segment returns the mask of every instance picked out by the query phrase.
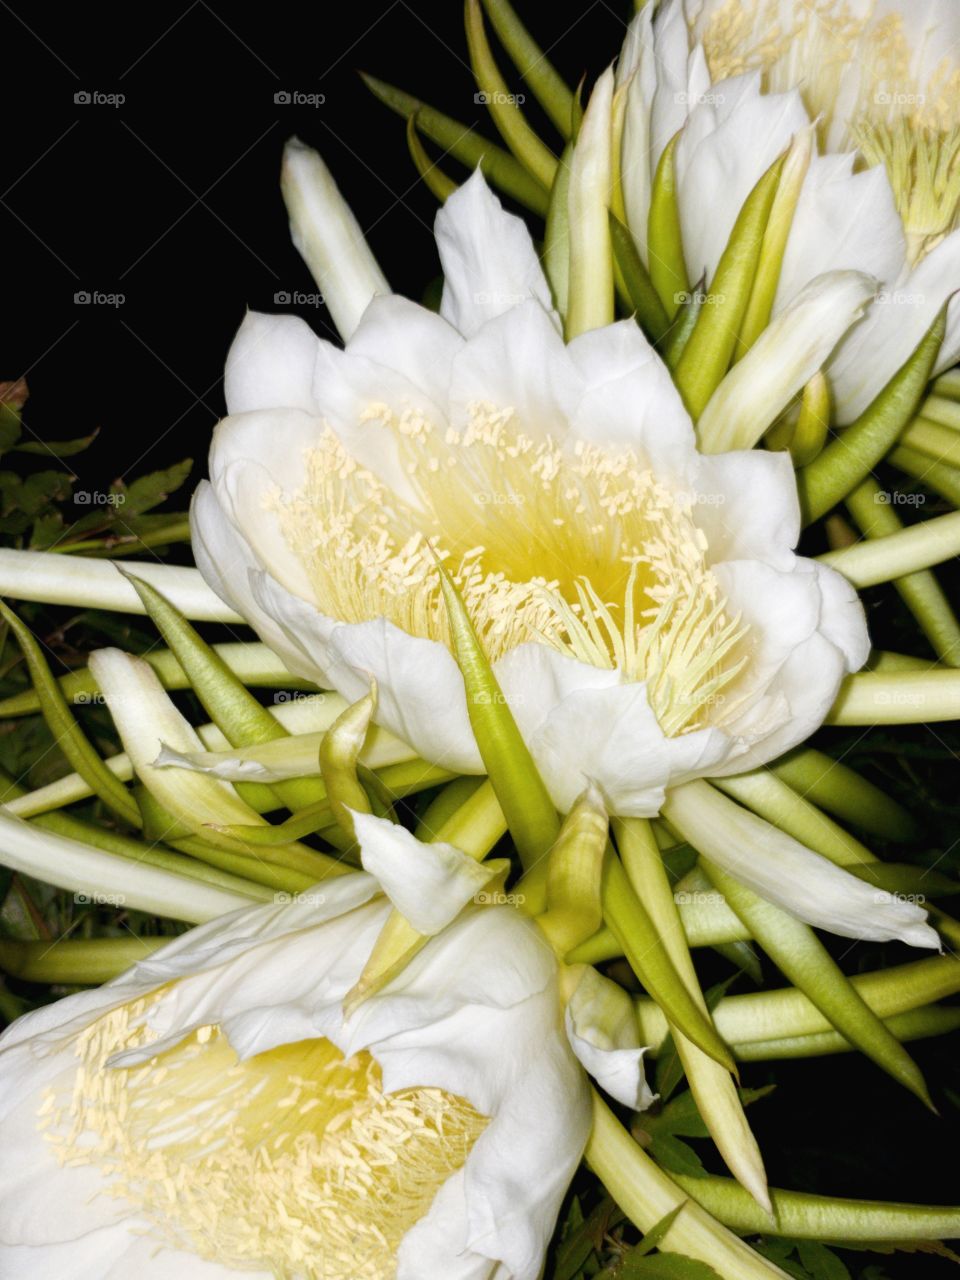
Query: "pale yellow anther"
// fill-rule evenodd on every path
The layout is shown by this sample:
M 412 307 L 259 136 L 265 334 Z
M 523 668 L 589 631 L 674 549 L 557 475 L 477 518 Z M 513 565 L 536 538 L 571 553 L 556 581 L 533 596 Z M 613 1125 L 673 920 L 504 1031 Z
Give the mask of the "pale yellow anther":
M 459 590 L 489 658 L 494 661 L 522 643 L 537 642 L 600 668 L 618 668 L 626 681 L 646 681 L 652 706 L 667 734 L 688 732 L 715 718 L 717 700 L 744 664 L 746 628 L 729 616 L 706 558 L 707 540 L 695 522 L 691 497 L 662 484 L 643 457 L 627 447 L 607 448 L 582 440 L 569 444 L 524 430 L 512 409 L 475 402 L 457 439 L 423 419 L 414 434 L 401 429 L 401 416 L 377 404 L 360 417 L 385 424 L 393 435 L 398 461 L 416 491 L 417 507 L 407 504 L 364 468 L 346 469 L 346 452 L 330 429 L 305 458 L 306 481 L 300 492 L 271 498 L 285 536 L 306 569 L 323 612 L 345 622 L 360 622 L 383 616 L 408 634 L 450 644 L 449 626 L 435 565 L 442 563 Z
M 119 1007 L 95 1021 L 76 1041 L 77 1069 L 71 1089 L 47 1092 L 38 1111 L 38 1124 L 57 1159 L 65 1166 L 95 1166 L 103 1174 L 103 1193 L 131 1202 L 152 1225 L 156 1241 L 206 1257 L 226 1269 L 266 1271 L 284 1280 L 380 1280 L 395 1273 L 397 1249 L 404 1235 L 428 1210 L 438 1189 L 464 1162 L 489 1121 L 463 1099 L 436 1088 L 412 1088 L 385 1095 L 379 1065 L 366 1050 L 347 1060 L 328 1039 L 313 1039 L 280 1046 L 240 1062 L 218 1026 L 206 1026 L 139 1066 L 108 1067 L 111 1056 L 150 1044 L 154 1037 L 145 1022 L 154 996 Z

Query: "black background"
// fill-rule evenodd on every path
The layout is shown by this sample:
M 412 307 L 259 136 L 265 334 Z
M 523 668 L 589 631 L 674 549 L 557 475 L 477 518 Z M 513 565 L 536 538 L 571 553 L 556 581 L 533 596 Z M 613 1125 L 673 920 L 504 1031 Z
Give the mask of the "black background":
M 184 6 L 0 6 L 5 32 L 3 90 L 6 122 L 0 198 L 4 292 L 0 377 L 27 374 L 32 391 L 26 424 L 44 438 L 77 436 L 101 426 L 96 449 L 72 462 L 82 489 L 194 455 L 198 477 L 211 427 L 223 411 L 221 376 L 224 354 L 247 306 L 268 311 L 297 309 L 275 304 L 276 294 L 317 291 L 290 239 L 277 179 L 284 140 L 295 133 L 321 150 L 355 211 L 395 290 L 418 297 L 438 269 L 431 231 L 436 204 L 411 165 L 401 120 L 374 99 L 356 74 L 360 68 L 415 92 L 466 122 L 488 126 L 468 71 L 461 8 L 455 0 L 416 5 L 351 3 L 333 6 L 279 3 L 251 8 L 185 1 Z M 533 26 L 563 34 L 550 53 L 570 80 L 597 73 L 616 52 L 625 30 L 620 8 L 598 3 L 575 19 L 544 15 Z M 323 94 L 318 107 L 276 104 L 276 93 Z M 336 337 L 322 306 L 298 310 L 323 335 Z M 74 303 L 77 292 L 124 295 L 123 305 Z M 122 104 L 74 103 L 76 93 L 125 95 Z
M 418 180 L 407 153 L 402 122 L 371 97 L 356 73 L 365 68 L 495 135 L 473 93 L 458 2 L 336 5 L 282 3 L 246 8 L 198 1 L 137 11 L 120 5 L 8 7 L 2 0 L 4 135 L 0 204 L 3 280 L 0 378 L 27 374 L 32 390 L 26 426 L 42 438 L 74 437 L 102 428 L 94 449 L 70 461 L 84 490 L 194 456 L 193 483 L 202 473 L 210 430 L 222 411 L 222 359 L 246 306 L 273 312 L 277 293 L 315 290 L 305 266 L 290 244 L 277 179 L 283 141 L 294 132 L 323 151 L 395 289 L 418 298 L 438 269 L 431 231 L 436 201 Z M 944 1183 L 935 1155 L 948 1131 L 871 1065 L 851 1055 L 787 1067 L 746 1067 L 746 1084 L 778 1079 L 782 1101 L 758 1105 L 752 1116 L 774 1183 L 819 1191 L 933 1201 L 958 1199 L 956 1176 Z M 531 26 L 569 82 L 596 75 L 620 46 L 628 7 L 596 3 L 577 12 L 526 9 Z M 915 1046 L 935 1088 L 957 1074 L 945 1045 Z M 940 1274 L 938 1262 L 884 1262 L 890 1274 Z M 324 94 L 316 108 L 277 104 L 276 93 Z M 124 295 L 122 306 L 75 303 L 79 292 Z M 324 309 L 299 309 L 321 334 L 335 337 Z M 122 105 L 74 102 L 77 93 L 125 95 Z M 903 948 L 890 961 L 909 959 Z

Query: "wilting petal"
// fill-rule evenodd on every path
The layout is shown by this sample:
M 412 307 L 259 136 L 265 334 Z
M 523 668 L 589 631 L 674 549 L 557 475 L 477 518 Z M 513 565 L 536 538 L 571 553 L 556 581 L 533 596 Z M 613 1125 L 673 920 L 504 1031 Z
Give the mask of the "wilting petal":
M 491 866 L 480 863 L 452 845 L 439 841 L 424 844 L 399 824 L 367 814 L 353 812 L 354 827 L 364 869 L 378 880 L 394 906 L 419 933 L 431 937 L 443 929 L 486 887 L 495 871 Z
M 657 1098 L 646 1083 L 643 1060 L 646 1049 L 640 1046 L 636 1013 L 630 996 L 622 987 L 601 975 L 591 966 L 584 966 L 577 986 L 567 1006 L 566 1015 L 567 1032 L 578 1060 L 603 1089 L 618 1101 L 634 1110 L 644 1110 Z

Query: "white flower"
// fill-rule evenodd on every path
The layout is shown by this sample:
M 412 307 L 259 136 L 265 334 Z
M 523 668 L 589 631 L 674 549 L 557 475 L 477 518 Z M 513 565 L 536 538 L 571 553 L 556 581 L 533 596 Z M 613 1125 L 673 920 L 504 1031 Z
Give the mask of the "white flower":
M 857 595 L 839 575 L 795 555 L 800 513 L 788 456 L 753 450 L 706 456 L 697 453 L 691 422 L 663 364 L 632 320 L 593 330 L 564 345 L 532 242 L 520 220 L 505 213 L 478 173 L 448 201 L 436 220 L 445 284 L 440 316 L 397 296 L 374 297 L 344 351 L 318 339 L 297 318 L 250 314 L 227 360 L 228 417 L 217 429 L 210 454 L 210 482 L 199 487 L 191 513 L 195 556 L 206 579 L 294 669 L 354 701 L 379 682 L 379 721 L 429 760 L 465 773 L 483 771 L 468 719 L 462 679 L 451 653 L 434 557 L 443 559 L 465 597 L 504 692 L 557 806 L 567 812 L 589 772 L 615 814 L 656 815 L 668 787 L 688 779 L 747 770 L 801 742 L 821 723 L 845 675 L 865 661 L 869 643 Z
M 624 196 L 630 224 L 641 251 L 645 254 L 651 179 L 667 141 L 682 128 L 676 150 L 677 190 L 689 278 L 711 278 L 742 203 L 762 172 L 815 119 L 822 154 L 813 157 L 799 200 L 785 255 L 775 307 L 779 312 L 816 276 L 838 269 L 857 269 L 883 282 L 877 302 L 840 346 L 829 367 L 840 422 L 855 418 L 909 356 L 945 301 L 960 287 L 960 11 L 953 0 L 855 0 L 666 0 L 658 6 L 647 5 L 633 21 L 617 72 L 621 84 L 629 84 L 622 159 Z M 960 305 L 953 303 L 937 371 L 950 366 L 960 354 Z
M 589 1090 L 564 1035 L 554 956 L 536 930 L 510 907 L 469 907 L 384 990 L 368 999 L 345 1024 L 340 1002 L 357 979 L 390 908 L 372 876 L 358 873 L 325 884 L 294 902 L 245 909 L 187 933 L 109 985 L 62 1000 L 17 1021 L 0 1042 L 0 1100 L 6 1157 L 0 1172 L 0 1271 L 6 1277 L 160 1277 L 295 1276 L 305 1280 L 422 1280 L 426 1277 L 536 1280 L 564 1192 L 586 1142 L 590 1120 Z

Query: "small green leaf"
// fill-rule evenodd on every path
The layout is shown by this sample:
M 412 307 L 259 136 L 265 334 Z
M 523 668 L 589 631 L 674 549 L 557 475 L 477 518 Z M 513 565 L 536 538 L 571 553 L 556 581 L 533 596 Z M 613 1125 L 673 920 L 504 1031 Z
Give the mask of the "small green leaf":
M 25 658 L 44 719 L 57 744 L 72 767 L 113 812 L 131 825 L 140 826 L 140 815 L 136 804 L 126 787 L 112 773 L 83 733 L 46 661 L 38 642 L 16 614 L 0 599 L 0 614 L 13 630 Z
M 694 421 L 698 419 L 729 368 L 736 349 L 738 335 L 754 284 L 764 235 L 784 160 L 782 156 L 762 176 L 744 203 L 718 265 L 696 323 L 675 370 L 677 386 Z
M 672 321 L 685 297 L 689 297 L 689 286 L 683 250 L 675 174 L 675 148 L 680 134 L 675 134 L 665 148 L 658 163 L 652 186 L 647 230 L 649 275 L 668 318 Z
M 486 36 L 480 0 L 466 0 L 465 15 L 467 42 L 471 64 L 478 89 L 495 125 L 512 153 L 537 181 L 548 191 L 556 177 L 557 159 L 527 122 L 514 95 L 510 91 L 497 66 Z
M 363 74 L 364 83 L 381 102 L 405 119 L 415 112 L 419 131 L 436 143 L 448 154 L 473 171 L 479 166 L 488 181 L 540 216 L 546 216 L 548 204 L 548 191 L 507 151 L 479 135 L 474 128 L 446 115 L 413 96 L 379 79 Z
M 33 440 L 16 445 L 16 452 L 44 456 L 51 456 L 62 459 L 74 456 L 86 450 L 92 444 L 99 434 L 99 427 L 88 435 L 72 439 L 59 441 L 39 441 Z M 4 451 L 2 441 L 0 441 L 0 452 Z
M 809 523 L 827 512 L 860 484 L 893 446 L 918 409 L 941 347 L 946 325 L 947 307 L 946 303 L 910 357 L 854 422 L 820 452 L 812 462 L 798 473 L 798 483 L 805 520 Z
M 450 624 L 454 653 L 464 679 L 468 714 L 480 754 L 514 840 L 524 868 L 528 870 L 544 856 L 554 843 L 560 831 L 560 823 L 556 810 L 487 659 L 461 597 L 446 571 L 437 565 Z
M 639 324 L 652 343 L 659 343 L 670 328 L 670 319 L 640 255 L 632 235 L 627 227 L 611 212 L 609 216 L 612 244 L 616 259 Z

